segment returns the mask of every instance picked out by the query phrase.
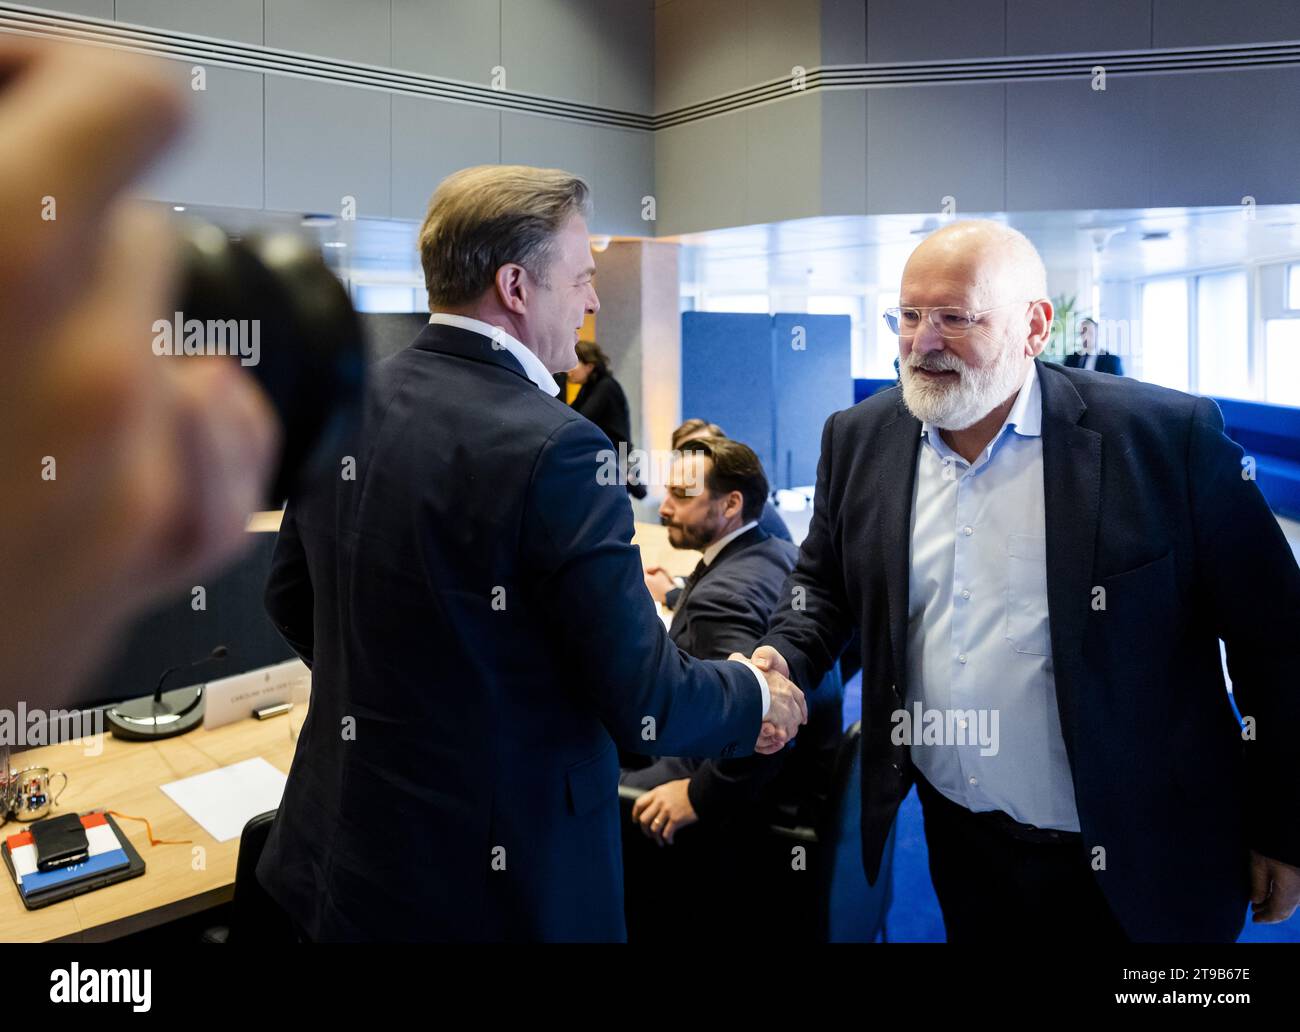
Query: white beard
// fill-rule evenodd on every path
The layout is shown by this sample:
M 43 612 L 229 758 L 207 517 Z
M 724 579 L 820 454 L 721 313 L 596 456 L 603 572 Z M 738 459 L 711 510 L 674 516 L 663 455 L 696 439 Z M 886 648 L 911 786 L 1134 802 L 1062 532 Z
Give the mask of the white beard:
M 950 351 L 934 352 L 924 356 L 914 352 L 900 366 L 903 399 L 908 409 L 918 419 L 943 429 L 958 431 L 968 428 L 1008 399 L 1023 385 L 1027 371 L 1022 363 L 1023 353 L 1008 343 L 993 363 L 983 368 L 970 367 Z M 934 370 L 956 370 L 960 378 L 956 383 L 929 380 L 915 374 L 914 369 L 917 365 Z

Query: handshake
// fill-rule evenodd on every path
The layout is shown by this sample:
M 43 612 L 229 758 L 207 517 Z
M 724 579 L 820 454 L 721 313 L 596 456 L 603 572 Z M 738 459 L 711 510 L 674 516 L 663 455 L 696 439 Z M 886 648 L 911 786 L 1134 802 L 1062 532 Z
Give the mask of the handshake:
M 758 647 L 748 659 L 739 653 L 731 653 L 729 660 L 751 663 L 760 670 L 768 685 L 770 699 L 769 708 L 763 719 L 755 751 L 768 756 L 779 751 L 797 734 L 798 726 L 808 722 L 807 705 L 803 692 L 789 679 L 789 667 L 783 657 L 770 646 L 763 645 Z

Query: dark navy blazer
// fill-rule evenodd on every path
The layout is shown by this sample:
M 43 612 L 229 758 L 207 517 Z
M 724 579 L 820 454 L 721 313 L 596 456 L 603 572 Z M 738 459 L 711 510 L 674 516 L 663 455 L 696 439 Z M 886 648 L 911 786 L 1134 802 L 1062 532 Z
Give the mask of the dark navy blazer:
M 609 442 L 592 423 L 530 382 L 514 357 L 484 336 L 456 327 L 432 324 L 408 348 L 375 366 L 362 431 L 337 470 L 293 496 L 285 513 L 266 595 L 268 610 L 284 637 L 312 667 L 311 700 L 283 800 L 258 869 L 259 880 L 310 938 L 328 940 L 619 940 L 624 938 L 616 746 L 649 753 L 739 756 L 752 753 L 761 722 L 761 692 L 753 672 L 738 663 L 693 661 L 670 642 L 645 586 L 626 491 L 598 480 L 598 454 Z

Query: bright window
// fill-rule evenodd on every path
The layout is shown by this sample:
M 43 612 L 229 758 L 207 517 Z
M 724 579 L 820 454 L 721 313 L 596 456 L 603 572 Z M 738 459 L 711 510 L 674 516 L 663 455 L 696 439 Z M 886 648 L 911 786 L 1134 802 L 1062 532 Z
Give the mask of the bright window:
M 898 306 L 900 296 L 896 293 L 878 293 L 876 297 L 871 316 L 868 321 L 868 331 L 865 342 L 865 367 L 863 372 L 857 375 L 872 379 L 893 379 L 896 375 L 893 363 L 899 354 L 899 339 L 885 324 L 884 315 L 885 309 Z
M 416 290 L 408 285 L 382 284 L 353 284 L 353 301 L 357 311 L 372 313 L 404 313 L 420 311 L 416 306 L 415 298 Z M 423 288 L 418 292 L 423 296 Z
M 1247 277 L 1243 271 L 1200 276 L 1197 280 L 1197 393 L 1207 395 L 1247 399 L 1252 398 L 1250 378 L 1247 291 Z
M 1286 300 L 1285 304 L 1288 309 L 1300 310 L 1300 263 L 1288 265 L 1286 275 Z
M 1266 402 L 1300 407 L 1300 319 L 1274 319 L 1266 322 Z
M 1180 390 L 1189 389 L 1188 281 L 1180 278 L 1149 281 L 1143 285 L 1141 295 L 1141 332 L 1142 348 L 1140 377 L 1144 380 Z
M 742 295 L 709 295 L 704 298 L 699 310 L 709 312 L 769 314 L 769 298 L 767 294 L 744 294 Z

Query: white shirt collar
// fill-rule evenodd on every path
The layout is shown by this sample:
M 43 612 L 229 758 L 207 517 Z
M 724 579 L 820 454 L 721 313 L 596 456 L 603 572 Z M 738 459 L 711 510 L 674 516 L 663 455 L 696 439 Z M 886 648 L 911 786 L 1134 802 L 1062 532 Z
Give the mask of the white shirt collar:
M 997 441 L 1005 429 L 1010 428 L 1020 436 L 1029 437 L 1041 437 L 1041 423 L 1042 411 L 1041 388 L 1037 372 L 1037 360 L 1030 362 L 1026 378 L 1002 426 L 989 445 Z M 921 435 L 933 439 L 939 435 L 933 432 L 938 429 L 927 421 L 922 424 Z
M 758 521 L 754 520 L 745 524 L 710 544 L 703 552 L 703 561 L 706 566 L 710 565 L 724 547 L 733 540 L 757 525 Z
M 559 386 L 552 375 L 535 353 L 503 329 L 473 318 L 449 313 L 432 313 L 429 320 L 430 324 L 450 325 L 481 334 L 496 342 L 518 360 L 528 378 L 549 395 L 558 396 Z

